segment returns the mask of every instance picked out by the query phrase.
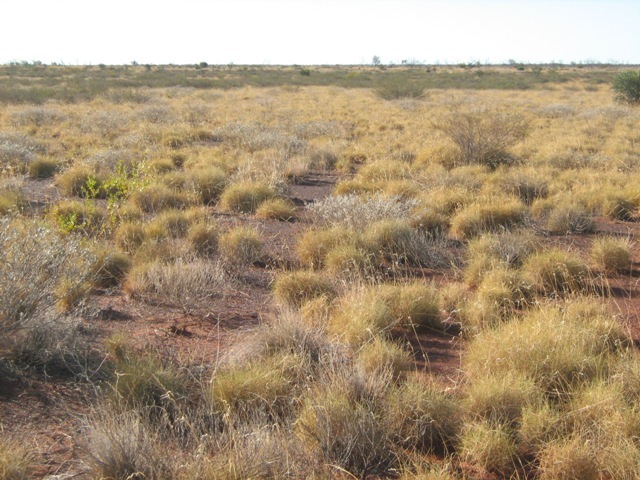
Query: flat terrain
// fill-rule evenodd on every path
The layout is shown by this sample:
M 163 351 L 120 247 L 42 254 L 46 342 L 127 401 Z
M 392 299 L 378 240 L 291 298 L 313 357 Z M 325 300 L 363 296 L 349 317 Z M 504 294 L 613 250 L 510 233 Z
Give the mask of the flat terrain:
M 583 478 L 633 478 L 640 469 L 637 352 L 640 339 L 640 109 L 614 102 L 609 83 L 618 70 L 608 66 L 464 67 L 359 68 L 219 67 L 0 67 L 0 223 L 5 279 L 26 257 L 35 234 L 24 233 L 35 224 L 60 241 L 56 274 L 18 278 L 0 285 L 0 433 L 0 472 L 11 441 L 28 451 L 26 474 L 5 478 L 291 478 L 335 476 L 425 478 L 561 478 L 565 466 L 598 448 L 607 452 Z M 574 311 L 587 330 L 603 332 L 581 352 L 564 380 L 562 367 L 542 379 L 541 368 L 502 370 L 500 358 L 481 367 L 468 363 L 482 343 L 507 331 L 517 343 L 517 326 Z M 320 402 L 339 401 L 348 397 L 350 425 L 376 420 L 368 433 L 347 433 L 373 455 L 323 439 Z M 399 421 L 391 406 L 416 382 L 459 413 L 440 416 L 427 407 L 421 416 Z M 98 436 L 132 413 L 137 429 L 156 443 L 132 450 L 129 460 L 116 459 L 117 439 Z M 625 413 L 624 428 L 583 419 L 575 413 L 609 406 Z M 429 435 L 405 430 L 427 417 L 443 431 Z M 504 379 L 522 390 L 493 392 L 481 382 Z M 31 261 L 45 269 L 52 264 L 42 246 Z M 541 266 L 547 253 L 557 252 L 548 275 Z M 285 281 L 298 273 L 309 279 L 285 288 Z M 26 302 L 33 293 L 28 284 L 41 285 L 38 301 Z M 505 445 L 483 431 L 506 433 Z M 532 434 L 533 411 L 544 427 Z M 244 379 L 227 388 L 227 375 Z M 148 459 L 172 458 L 160 467 Z M 108 411 L 122 416 L 109 424 Z M 558 343 L 549 352 L 569 349 Z M 23 314 L 8 311 L 15 303 Z

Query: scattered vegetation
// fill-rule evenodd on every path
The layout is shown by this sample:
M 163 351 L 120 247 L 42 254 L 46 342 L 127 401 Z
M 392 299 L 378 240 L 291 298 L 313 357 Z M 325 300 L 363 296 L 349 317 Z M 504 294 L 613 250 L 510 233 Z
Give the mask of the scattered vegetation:
M 640 397 L 640 363 L 633 334 L 637 283 L 638 117 L 634 107 L 610 103 L 612 91 L 626 104 L 616 86 L 618 67 L 573 66 L 377 65 L 373 68 L 213 66 L 203 62 L 188 67 L 145 65 L 114 66 L 10 65 L 0 67 L 0 325 L 0 382 L 10 410 L 20 403 L 21 414 L 3 416 L 0 478 L 83 474 L 92 478 L 507 478 L 635 478 L 640 470 L 638 404 Z M 19 422 L 40 412 L 39 394 L 53 401 L 50 415 L 86 454 L 80 471 L 75 457 L 55 472 L 43 473 L 41 453 L 24 451 L 13 439 L 27 431 L 24 444 L 40 444 L 39 433 Z M 68 433 L 64 419 L 71 408 L 87 416 L 84 426 Z M 48 466 L 63 454 L 51 450 Z

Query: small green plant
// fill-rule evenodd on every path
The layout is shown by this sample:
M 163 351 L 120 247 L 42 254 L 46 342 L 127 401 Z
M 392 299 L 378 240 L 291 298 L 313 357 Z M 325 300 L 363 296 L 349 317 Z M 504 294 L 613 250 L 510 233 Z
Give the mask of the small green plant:
M 615 99 L 618 101 L 635 105 L 640 103 L 640 71 L 625 71 L 618 74 L 614 77 L 612 87 L 615 94 Z

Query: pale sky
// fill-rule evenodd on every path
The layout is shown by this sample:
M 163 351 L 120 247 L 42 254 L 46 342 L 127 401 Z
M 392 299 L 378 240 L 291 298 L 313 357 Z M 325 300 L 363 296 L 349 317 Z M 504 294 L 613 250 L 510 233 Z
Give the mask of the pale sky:
M 386 64 L 404 60 L 428 63 L 454 64 L 462 62 L 505 63 L 510 59 L 527 63 L 600 61 L 640 64 L 640 0 L 244 0 L 0 0 L 0 62 L 21 61 L 63 62 L 67 64 L 128 64 L 135 60 L 141 64 L 189 64 L 204 61 L 210 64 L 370 64 L 374 55 Z

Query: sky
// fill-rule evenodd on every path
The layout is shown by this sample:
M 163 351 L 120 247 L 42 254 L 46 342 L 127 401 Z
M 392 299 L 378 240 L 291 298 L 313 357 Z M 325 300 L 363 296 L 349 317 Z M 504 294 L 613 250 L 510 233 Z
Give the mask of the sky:
M 434 64 L 481 63 L 506 63 L 510 60 L 526 63 L 602 62 L 640 64 L 640 0 L 280 0 L 0 0 L 0 63 L 18 61 L 75 64 L 190 64 L 204 62 L 211 64 L 266 64 L 270 65 L 371 64 L 375 55 L 384 64 L 407 62 Z

